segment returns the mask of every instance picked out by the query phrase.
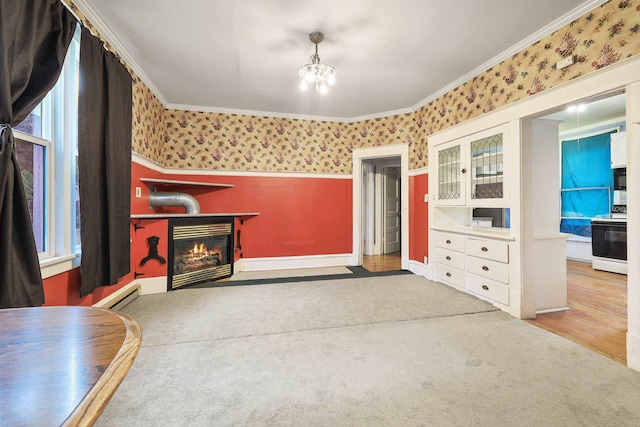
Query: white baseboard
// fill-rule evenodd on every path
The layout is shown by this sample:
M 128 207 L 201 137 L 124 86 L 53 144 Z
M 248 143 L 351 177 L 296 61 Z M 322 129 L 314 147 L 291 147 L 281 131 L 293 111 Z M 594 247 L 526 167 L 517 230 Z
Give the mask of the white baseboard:
M 124 286 L 115 292 L 107 296 L 99 301 L 93 305 L 93 307 L 104 308 L 110 309 L 117 305 L 119 302 L 125 299 L 131 295 L 135 293 L 136 296 L 140 294 L 140 287 L 136 280 Z
M 432 281 L 433 275 L 432 270 L 430 264 L 425 264 L 419 261 L 409 260 L 409 271 L 415 274 L 422 276 Z
M 352 265 L 352 254 L 330 254 L 326 255 L 297 256 L 289 257 L 248 258 L 243 258 L 234 262 L 234 272 L 249 271 L 277 270 L 286 269 L 309 268 L 331 267 Z
M 627 347 L 627 365 L 628 367 L 637 371 L 640 371 L 640 336 L 634 335 L 628 332 L 626 341 Z
M 162 276 L 158 277 L 153 277 L 149 278 L 137 279 L 137 280 L 140 285 L 140 295 L 146 295 L 167 292 L 167 276 Z

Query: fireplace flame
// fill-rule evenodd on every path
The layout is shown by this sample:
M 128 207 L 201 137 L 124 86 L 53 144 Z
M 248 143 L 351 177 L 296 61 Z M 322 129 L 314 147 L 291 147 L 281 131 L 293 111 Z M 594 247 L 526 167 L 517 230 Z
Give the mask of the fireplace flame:
M 196 242 L 193 247 L 189 250 L 188 254 L 194 259 L 198 259 L 210 256 L 214 256 L 217 255 L 220 259 L 222 256 L 222 251 L 220 248 L 208 249 L 205 243 L 200 243 Z

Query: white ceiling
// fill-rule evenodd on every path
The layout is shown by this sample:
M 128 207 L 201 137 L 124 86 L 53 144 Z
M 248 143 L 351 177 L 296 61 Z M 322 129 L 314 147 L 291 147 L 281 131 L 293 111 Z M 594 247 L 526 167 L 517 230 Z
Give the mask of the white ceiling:
M 257 0 L 73 0 L 168 108 L 350 121 L 411 111 L 476 75 L 604 2 L 600 0 L 471 0 L 463 1 L 441 0 Z M 299 91 L 297 69 L 306 62 L 315 49 L 307 34 L 317 30 L 325 32 L 325 39 L 319 46 L 320 60 L 337 68 L 337 82 L 326 95 Z

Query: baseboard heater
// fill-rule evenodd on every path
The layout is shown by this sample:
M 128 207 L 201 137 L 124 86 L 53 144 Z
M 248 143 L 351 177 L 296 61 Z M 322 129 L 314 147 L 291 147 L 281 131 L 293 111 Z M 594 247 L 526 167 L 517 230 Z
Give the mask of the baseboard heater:
M 140 285 L 136 282 L 132 282 L 110 295 L 104 298 L 92 306 L 95 307 L 104 308 L 118 311 L 125 306 L 137 298 L 139 295 Z

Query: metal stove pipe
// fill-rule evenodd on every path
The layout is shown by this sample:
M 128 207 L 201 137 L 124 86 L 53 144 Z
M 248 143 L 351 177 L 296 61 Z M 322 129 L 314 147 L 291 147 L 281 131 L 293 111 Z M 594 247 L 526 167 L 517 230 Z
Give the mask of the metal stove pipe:
M 185 207 L 187 214 L 200 214 L 200 206 L 197 200 L 189 194 L 177 192 L 150 192 L 149 203 L 151 207 L 170 206 L 180 206 Z

